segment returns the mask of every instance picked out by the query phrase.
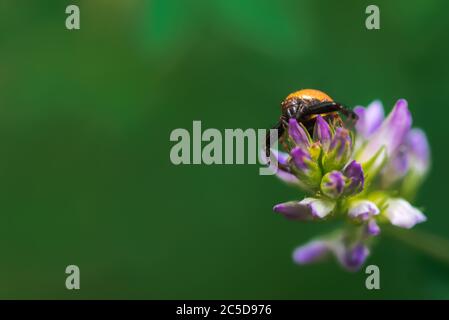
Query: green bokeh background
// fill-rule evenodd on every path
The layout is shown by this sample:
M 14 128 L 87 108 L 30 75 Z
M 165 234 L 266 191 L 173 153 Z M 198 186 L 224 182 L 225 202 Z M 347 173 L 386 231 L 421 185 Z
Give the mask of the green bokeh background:
M 290 92 L 305 87 L 318 88 L 350 106 L 363 105 L 380 98 L 389 110 L 398 98 L 406 97 L 414 117 L 414 125 L 426 129 L 433 151 L 433 168 L 416 201 L 430 219 L 418 229 L 449 238 L 448 185 L 449 3 L 443 0 L 401 1 L 375 1 L 381 11 L 381 30 L 369 31 L 365 29 L 365 9 L 372 1 L 157 0 L 24 1 L 9 0 L 0 2 L 0 298 L 107 298 L 144 299 L 201 298 L 308 299 L 449 298 L 449 267 L 384 235 L 367 262 L 381 268 L 381 291 L 366 291 L 364 272 L 346 273 L 334 262 L 300 268 L 291 262 L 291 250 L 311 237 L 332 230 L 335 224 L 305 224 L 289 222 L 271 212 L 274 204 L 303 196 L 271 176 L 258 176 L 258 165 L 173 166 L 169 158 L 171 130 L 179 127 L 191 130 L 192 120 L 201 120 L 204 128 L 267 128 L 278 118 L 280 101 Z M 65 6 L 78 3 L 81 10 L 81 31 L 65 30 Z M 65 266 L 75 264 L 81 268 L 81 291 L 65 290 Z

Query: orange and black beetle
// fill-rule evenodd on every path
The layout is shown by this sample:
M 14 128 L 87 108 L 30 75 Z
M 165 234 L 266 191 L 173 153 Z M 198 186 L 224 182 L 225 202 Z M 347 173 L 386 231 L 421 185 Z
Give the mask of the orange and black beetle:
M 316 116 L 319 115 L 323 116 L 327 120 L 333 120 L 342 124 L 339 114 L 340 112 L 347 117 L 357 121 L 357 115 L 351 110 L 333 100 L 333 99 L 323 92 L 313 89 L 303 89 L 288 95 L 281 104 L 281 111 L 282 113 L 278 122 L 272 129 L 278 129 L 278 140 L 282 137 L 288 125 L 289 119 L 294 118 L 300 123 L 312 134 Z M 268 158 L 270 154 L 270 137 L 269 132 L 267 132 L 266 141 L 266 154 Z

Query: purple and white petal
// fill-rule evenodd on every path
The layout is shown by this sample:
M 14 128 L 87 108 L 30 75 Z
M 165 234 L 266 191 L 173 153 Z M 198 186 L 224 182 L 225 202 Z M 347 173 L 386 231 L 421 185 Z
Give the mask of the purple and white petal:
M 420 129 L 415 128 L 410 131 L 407 136 L 405 144 L 408 151 L 410 157 L 411 165 L 414 169 L 418 170 L 418 172 L 423 174 L 427 172 L 430 164 L 430 150 L 428 141 L 425 133 Z
M 279 179 L 288 184 L 300 185 L 300 186 L 302 185 L 300 181 L 295 175 L 291 173 L 278 168 L 275 173 L 275 174 Z
M 323 218 L 330 214 L 335 207 L 336 203 L 335 201 L 323 199 L 311 198 L 304 198 L 300 203 L 308 207 L 312 216 L 318 218 Z
M 316 122 L 315 123 L 313 137 L 314 135 L 314 141 L 320 141 L 322 146 L 326 151 L 329 146 L 332 138 L 331 130 L 328 123 L 322 117 L 318 115 L 316 118 Z
M 279 163 L 283 165 L 288 165 L 288 161 L 289 155 L 288 153 L 273 149 L 270 149 L 270 151 L 273 156 L 277 161 Z
M 303 148 L 307 148 L 310 144 L 309 137 L 303 127 L 299 124 L 295 118 L 290 118 L 289 121 L 288 131 L 289 135 L 294 142 L 300 147 Z
M 287 219 L 298 220 L 310 220 L 314 218 L 323 218 L 329 214 L 333 210 L 335 206 L 335 202 L 323 199 L 310 198 L 306 198 L 299 202 L 293 201 L 279 204 L 274 206 L 273 210 L 284 215 Z
M 406 136 L 411 128 L 412 118 L 405 99 L 399 99 L 394 108 L 386 119 L 378 129 L 374 132 L 364 148 L 359 158 L 362 163 L 369 160 L 372 156 L 376 154 L 382 146 L 385 146 L 388 156 L 392 156 L 397 149 L 404 141 Z
M 340 127 L 335 130 L 335 133 L 330 143 L 328 151 L 324 154 L 323 159 L 323 166 L 325 171 L 340 170 L 348 161 L 351 156 L 352 152 L 352 141 L 351 136 L 348 130 Z
M 362 266 L 369 254 L 369 248 L 361 242 L 357 242 L 348 244 L 344 241 L 345 235 L 341 234 L 335 238 L 335 236 L 330 239 L 322 239 L 314 240 L 295 249 L 293 253 L 293 260 L 298 264 L 302 265 L 317 262 L 325 258 L 331 254 L 333 254 L 342 267 L 349 271 L 357 271 Z
M 288 184 L 298 185 L 303 187 L 302 183 L 299 180 L 295 175 L 291 173 L 280 168 L 275 162 L 279 164 L 284 166 L 288 166 L 288 162 L 289 154 L 275 149 L 270 149 L 272 159 L 275 159 L 275 161 L 270 161 L 269 168 L 279 179 Z M 262 149 L 260 153 L 260 159 L 266 159 L 265 150 Z
M 364 173 L 362 167 L 359 163 L 354 160 L 353 160 L 346 166 L 343 172 L 346 177 L 347 178 L 349 183 L 347 185 L 345 189 L 345 194 L 347 195 L 351 195 L 356 194 L 362 191 L 364 187 Z
M 410 162 L 409 155 L 406 149 L 405 145 L 401 145 L 386 165 L 381 174 L 382 176 L 382 187 L 387 188 L 406 175 L 408 171 Z
M 412 228 L 416 224 L 423 222 L 427 220 L 424 214 L 420 211 L 414 207 L 410 205 L 410 203 L 403 199 L 399 198 L 392 198 L 387 201 L 387 206 L 384 213 L 391 223 L 396 226 L 408 229 Z
M 391 172 L 389 173 L 394 174 L 400 177 L 404 176 L 406 173 L 409 167 L 409 159 L 405 145 L 401 145 L 390 161 L 390 164 L 392 168 L 395 172 Z
M 327 256 L 330 252 L 327 242 L 320 240 L 316 240 L 310 242 L 295 249 L 293 253 L 293 259 L 296 263 L 301 265 L 316 262 L 321 260 Z
M 364 263 L 370 252 L 367 246 L 361 243 L 360 243 L 350 248 L 346 248 L 344 255 L 339 259 L 343 267 L 350 271 L 358 271 Z
M 375 178 L 378 173 L 388 164 L 388 157 L 387 152 L 385 147 L 382 147 L 376 154 L 367 161 L 363 163 L 364 179 L 364 184 L 366 185 Z M 357 161 L 360 161 L 360 157 L 357 157 Z
M 296 147 L 292 149 L 291 154 L 290 152 L 293 162 L 298 170 L 302 171 L 306 171 L 309 167 L 308 163 L 310 162 L 311 158 L 309 153 L 302 148 L 300 147 Z
M 346 156 L 351 150 L 351 145 L 352 145 L 350 136 L 349 131 L 343 128 L 340 127 L 336 129 L 336 131 L 334 137 L 333 137 L 330 145 L 329 152 L 336 152 L 336 156 L 338 160 Z
M 365 108 L 358 106 L 354 108 L 354 112 L 357 114 L 359 119 L 357 120 L 356 127 L 357 133 L 361 135 L 365 139 L 370 137 L 378 128 L 381 124 L 384 118 L 384 109 L 381 102 L 379 100 L 375 100 L 369 105 Z
M 276 212 L 283 214 L 286 218 L 296 220 L 309 220 L 313 218 L 323 218 L 332 212 L 335 206 L 335 202 L 329 200 L 313 198 L 306 198 L 299 202 L 292 201 L 276 205 L 273 209 Z
M 362 243 L 358 242 L 351 244 L 346 243 L 343 238 L 339 238 L 332 241 L 329 241 L 328 244 L 331 250 L 334 254 L 341 266 L 347 270 L 351 272 L 358 271 L 363 264 L 370 253 L 368 247 Z
M 365 230 L 367 235 L 374 236 L 376 236 L 380 234 L 381 230 L 380 228 L 374 219 L 370 219 L 366 225 L 366 229 Z
M 313 219 L 312 213 L 308 205 L 302 203 L 297 201 L 292 201 L 284 203 L 278 204 L 274 206 L 273 211 L 280 213 L 286 218 L 290 220 L 298 220 L 305 221 Z
M 348 212 L 349 217 L 355 219 L 366 221 L 370 219 L 372 217 L 379 214 L 380 211 L 377 206 L 373 202 L 366 200 L 357 200 L 359 201 L 354 201 L 350 206 Z
M 345 186 L 345 182 L 346 180 L 344 175 L 339 171 L 331 171 L 324 176 L 321 182 L 321 190 L 323 194 L 327 196 L 335 199 L 341 196 L 343 193 Z

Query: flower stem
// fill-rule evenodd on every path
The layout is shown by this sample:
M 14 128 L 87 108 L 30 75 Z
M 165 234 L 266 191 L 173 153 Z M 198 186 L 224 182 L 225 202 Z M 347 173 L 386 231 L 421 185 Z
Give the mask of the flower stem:
M 449 240 L 436 235 L 420 231 L 412 230 L 403 230 L 399 228 L 391 227 L 387 227 L 389 228 L 384 228 L 385 234 L 396 239 L 401 241 L 406 244 L 426 254 L 431 257 L 436 259 L 448 265 L 449 265 Z

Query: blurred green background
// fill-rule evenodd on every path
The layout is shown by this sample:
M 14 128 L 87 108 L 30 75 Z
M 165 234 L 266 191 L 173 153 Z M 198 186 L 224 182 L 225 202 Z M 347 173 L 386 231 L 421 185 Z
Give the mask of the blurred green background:
M 449 298 L 449 267 L 385 236 L 379 241 L 367 263 L 381 267 L 381 291 L 366 291 L 364 272 L 346 273 L 334 262 L 299 268 L 291 260 L 292 249 L 309 238 L 332 229 L 334 224 L 305 224 L 289 222 L 271 211 L 273 204 L 303 196 L 273 177 L 258 175 L 258 165 L 173 166 L 169 160 L 170 132 L 179 127 L 191 130 L 192 120 L 201 120 L 204 128 L 267 128 L 278 118 L 280 101 L 290 92 L 305 87 L 321 89 L 350 106 L 363 105 L 380 98 L 388 110 L 399 97 L 408 99 L 415 125 L 426 129 L 433 151 L 433 168 L 417 200 L 430 220 L 418 228 L 449 238 L 448 187 L 449 45 L 449 2 L 442 0 L 418 1 L 375 1 L 381 12 L 381 30 L 369 31 L 365 29 L 365 8 L 373 1 L 156 0 L 25 1 L 0 1 L 0 298 L 135 298 L 139 299 L 198 298 L 308 299 L 327 298 Z M 77 3 L 81 11 L 81 31 L 68 31 L 65 27 L 65 7 Z M 65 266 L 75 264 L 81 268 L 81 291 L 65 290 Z

